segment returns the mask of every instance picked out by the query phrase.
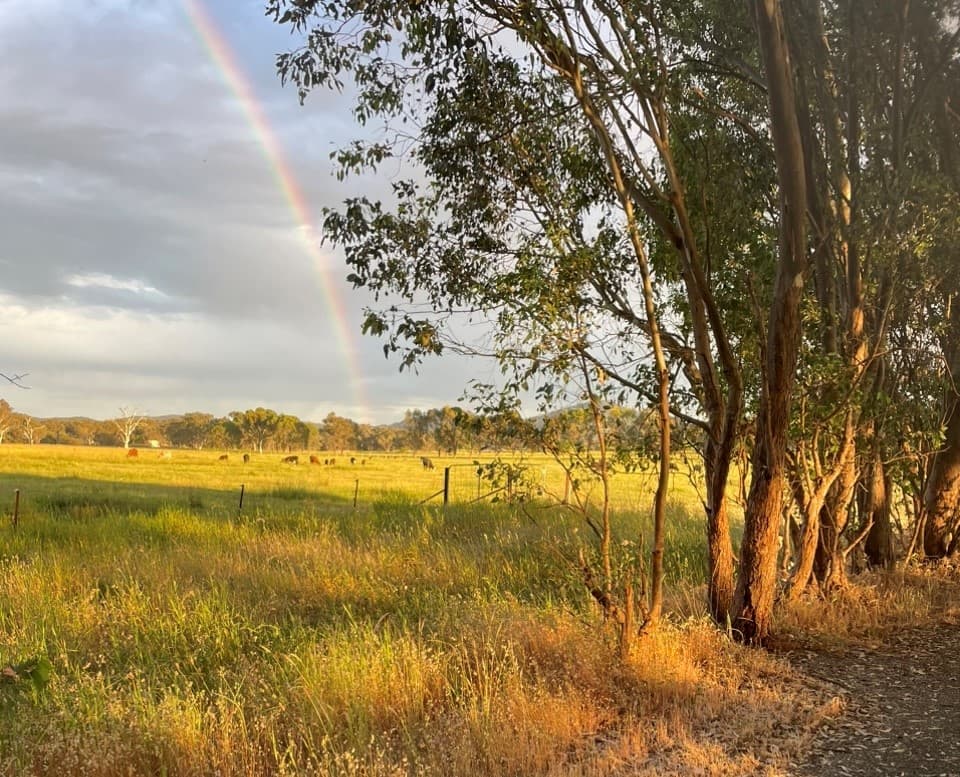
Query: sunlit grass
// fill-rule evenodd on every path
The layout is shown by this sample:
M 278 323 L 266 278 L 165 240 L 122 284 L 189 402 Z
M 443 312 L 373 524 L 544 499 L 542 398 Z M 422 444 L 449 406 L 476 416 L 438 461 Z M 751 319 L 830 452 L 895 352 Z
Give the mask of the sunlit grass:
M 0 683 L 0 774 L 455 775 L 682 773 L 705 765 L 705 774 L 757 773 L 756 750 L 785 721 L 804 731 L 819 714 L 821 699 L 769 656 L 732 647 L 702 618 L 703 542 L 695 491 L 678 482 L 671 500 L 668 563 L 673 617 L 662 633 L 644 640 L 629 663 L 618 661 L 615 634 L 603 625 L 573 563 L 579 548 L 595 543 L 581 517 L 559 506 L 420 502 L 443 477 L 421 467 L 418 457 L 367 457 L 366 465 L 281 466 L 278 456 L 220 462 L 212 452 L 124 460 L 122 451 L 0 446 L 0 500 L 21 488 L 21 526 L 3 525 L 0 558 L 0 666 L 46 656 L 55 670 L 42 691 L 26 682 Z M 618 548 L 635 549 L 643 540 L 650 505 L 626 488 L 616 515 Z M 742 681 L 757 665 L 763 667 L 745 694 Z M 239 484 L 245 487 L 244 511 L 239 511 Z

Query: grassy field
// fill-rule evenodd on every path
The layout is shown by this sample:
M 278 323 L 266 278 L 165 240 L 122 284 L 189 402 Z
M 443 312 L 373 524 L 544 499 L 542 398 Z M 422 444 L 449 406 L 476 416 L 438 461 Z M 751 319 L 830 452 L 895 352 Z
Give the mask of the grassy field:
M 434 459 L 438 469 L 424 471 L 418 456 L 338 456 L 335 466 L 282 465 L 278 454 L 219 461 L 217 452 L 175 452 L 170 460 L 148 450 L 129 460 L 121 450 L 4 445 L 0 447 L 0 534 L 0 667 L 0 775 L 182 775 L 406 775 L 775 774 L 825 711 L 825 697 L 768 654 L 736 648 L 705 621 L 702 601 L 703 527 L 695 489 L 680 476 L 672 493 L 667 569 L 671 619 L 661 633 L 644 640 L 626 664 L 617 659 L 615 635 L 600 620 L 573 564 L 579 547 L 590 547 L 582 520 L 562 509 L 458 500 L 444 508 L 435 500 L 418 504 L 442 487 L 442 467 L 458 464 L 464 493 L 478 488 L 471 457 Z M 627 554 L 646 527 L 649 495 L 641 475 L 616 478 L 616 539 Z M 552 490 L 563 482 L 545 459 L 531 461 Z M 20 527 L 10 525 L 14 489 L 21 490 Z M 245 486 L 244 509 L 238 517 L 240 485 Z

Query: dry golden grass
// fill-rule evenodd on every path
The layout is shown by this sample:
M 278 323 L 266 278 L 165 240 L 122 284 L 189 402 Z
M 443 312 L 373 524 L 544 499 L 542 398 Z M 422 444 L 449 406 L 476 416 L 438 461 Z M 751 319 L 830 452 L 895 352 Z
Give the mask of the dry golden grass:
M 800 642 L 826 648 L 860 644 L 867 645 L 875 644 L 886 636 L 904 629 L 942 620 L 953 622 L 960 619 L 960 565 L 956 562 L 947 561 L 935 564 L 914 564 L 890 571 L 867 572 L 851 577 L 849 586 L 824 594 L 813 590 L 796 601 L 784 603 L 779 610 L 777 623 L 778 641 L 783 645 Z
M 614 631 L 602 623 L 570 560 L 583 540 L 569 514 L 546 511 L 535 520 L 508 506 L 420 507 L 394 493 L 355 510 L 343 497 L 354 471 L 289 470 L 268 459 L 242 473 L 254 487 L 249 517 L 236 521 L 232 472 L 202 457 L 128 464 L 103 451 L 44 459 L 41 452 L 3 449 L 0 456 L 0 490 L 26 483 L 25 520 L 16 533 L 6 526 L 0 562 L 0 663 L 46 655 L 55 670 L 46 690 L 0 685 L 0 774 L 5 775 L 404 775 L 548 775 L 555 777 L 618 775 L 786 775 L 817 725 L 841 711 L 829 688 L 801 677 L 775 655 L 734 645 L 704 615 L 701 517 L 685 510 L 680 485 L 672 508 L 667 620 L 662 630 L 639 641 L 628 661 L 620 661 Z M 911 570 L 872 578 L 826 601 L 803 601 L 780 613 L 781 634 L 817 639 L 878 637 L 889 626 L 949 612 L 948 571 Z M 408 477 L 418 491 L 429 484 L 414 462 L 368 460 L 369 478 Z M 618 526 L 627 538 L 642 530 L 644 517 L 618 511 Z M 323 483 L 340 477 L 332 496 Z

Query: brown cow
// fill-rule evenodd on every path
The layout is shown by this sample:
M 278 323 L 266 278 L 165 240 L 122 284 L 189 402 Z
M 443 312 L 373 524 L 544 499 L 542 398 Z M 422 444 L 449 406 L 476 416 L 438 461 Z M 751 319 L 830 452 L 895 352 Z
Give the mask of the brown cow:
M 250 454 L 248 453 L 244 453 L 243 456 L 243 462 L 244 464 L 249 463 L 250 459 Z
M 317 465 L 321 464 L 320 459 L 315 455 L 310 455 L 309 460 L 310 464 L 312 465 L 316 464 Z
M 431 459 L 428 457 L 424 456 L 420 458 L 424 470 L 434 470 L 435 466 Z
M 136 448 L 129 448 L 127 451 L 126 455 L 129 459 L 130 458 L 138 457 L 138 449 Z
M 293 464 L 295 465 L 299 463 L 299 459 L 298 455 L 290 455 L 282 459 L 282 463 L 289 464 Z
M 228 461 L 229 457 L 229 455 L 225 453 L 223 454 L 222 454 L 218 457 L 218 461 Z

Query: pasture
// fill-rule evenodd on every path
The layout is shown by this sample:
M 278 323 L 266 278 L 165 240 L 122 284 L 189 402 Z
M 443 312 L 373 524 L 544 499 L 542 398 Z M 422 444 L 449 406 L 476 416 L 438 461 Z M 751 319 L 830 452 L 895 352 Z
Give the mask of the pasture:
M 336 465 L 281 465 L 281 454 L 256 455 L 245 465 L 236 453 L 175 451 L 169 460 L 148 449 L 129 459 L 122 450 L 4 445 L 0 447 L 0 498 L 3 511 L 0 581 L 0 774 L 379 775 L 558 775 L 676 773 L 754 774 L 762 751 L 779 731 L 773 764 L 792 753 L 783 728 L 805 731 L 821 712 L 822 699 L 770 655 L 731 647 L 702 615 L 703 529 L 696 494 L 688 477 L 677 476 L 672 497 L 667 559 L 670 622 L 626 663 L 617 660 L 615 635 L 601 621 L 576 569 L 577 551 L 593 546 L 581 518 L 561 508 L 480 501 L 419 502 L 442 488 L 443 467 L 460 463 L 469 492 L 477 487 L 471 456 L 435 459 L 437 470 L 424 470 L 418 455 L 338 456 Z M 615 528 L 622 559 L 636 554 L 647 523 L 649 493 L 642 476 L 617 476 Z M 551 489 L 559 486 L 545 459 L 532 462 Z M 21 491 L 20 526 L 10 525 L 14 488 Z M 243 512 L 238 515 L 240 483 L 245 487 Z

